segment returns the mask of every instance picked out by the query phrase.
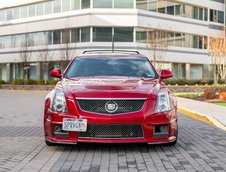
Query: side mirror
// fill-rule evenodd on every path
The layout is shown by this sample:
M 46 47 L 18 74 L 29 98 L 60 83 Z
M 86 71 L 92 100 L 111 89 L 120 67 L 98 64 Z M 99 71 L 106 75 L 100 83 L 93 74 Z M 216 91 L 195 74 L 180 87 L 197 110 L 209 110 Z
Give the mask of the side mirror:
M 173 77 L 173 75 L 171 71 L 167 70 L 162 70 L 161 73 L 161 79 L 165 79 Z
M 50 76 L 56 78 L 61 78 L 62 75 L 61 70 L 62 69 L 57 68 L 59 69 L 54 69 L 50 72 Z

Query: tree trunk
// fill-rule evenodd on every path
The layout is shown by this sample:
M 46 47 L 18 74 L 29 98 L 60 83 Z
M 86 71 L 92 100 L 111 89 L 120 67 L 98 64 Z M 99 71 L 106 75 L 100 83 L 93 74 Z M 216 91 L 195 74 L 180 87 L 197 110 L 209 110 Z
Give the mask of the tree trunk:
M 217 67 L 218 66 L 214 65 L 214 84 L 218 84 L 218 78 L 217 71 Z

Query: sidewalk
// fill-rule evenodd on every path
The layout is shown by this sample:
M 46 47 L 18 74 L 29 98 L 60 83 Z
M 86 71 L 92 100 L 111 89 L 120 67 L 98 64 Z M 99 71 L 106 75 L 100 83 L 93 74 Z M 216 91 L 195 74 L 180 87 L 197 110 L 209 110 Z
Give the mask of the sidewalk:
M 226 130 L 226 107 L 204 102 L 189 99 L 178 97 L 177 96 L 178 106 L 178 111 L 184 114 L 192 117 L 197 119 L 208 123 L 216 126 L 224 130 Z

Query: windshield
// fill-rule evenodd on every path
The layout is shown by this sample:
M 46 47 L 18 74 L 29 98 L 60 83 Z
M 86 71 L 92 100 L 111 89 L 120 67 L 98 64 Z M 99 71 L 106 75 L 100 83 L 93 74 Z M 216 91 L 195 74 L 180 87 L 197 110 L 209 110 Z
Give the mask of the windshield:
M 65 76 L 69 78 L 76 77 L 89 77 L 108 76 L 118 76 L 135 77 L 154 78 L 158 77 L 152 66 L 146 58 L 122 57 L 83 57 L 81 58 L 76 58 L 72 63 L 66 73 Z

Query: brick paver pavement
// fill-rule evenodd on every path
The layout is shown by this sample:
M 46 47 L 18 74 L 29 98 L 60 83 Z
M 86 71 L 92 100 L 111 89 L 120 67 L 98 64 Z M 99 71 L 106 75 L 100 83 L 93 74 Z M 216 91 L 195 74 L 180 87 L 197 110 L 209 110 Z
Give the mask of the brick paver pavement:
M 57 146 L 51 147 L 45 146 L 43 137 L 42 124 L 42 111 L 44 94 L 10 93 L 4 93 L 0 92 L 0 107 L 1 111 L 0 116 L 0 171 L 25 171 L 29 172 L 41 171 L 45 172 L 50 171 L 54 172 L 59 171 L 88 171 L 93 172 L 104 171 L 110 171 L 114 172 L 119 171 L 152 171 L 201 171 L 226 171 L 226 132 L 215 127 L 181 115 L 179 115 L 179 138 L 177 146 L 151 146 L 143 144 L 92 144 L 84 143 L 73 146 Z

